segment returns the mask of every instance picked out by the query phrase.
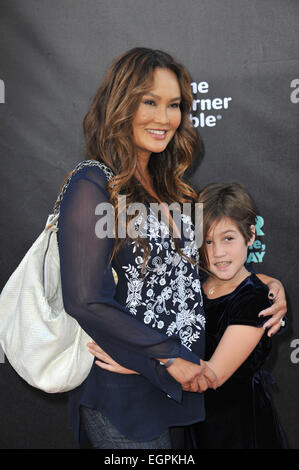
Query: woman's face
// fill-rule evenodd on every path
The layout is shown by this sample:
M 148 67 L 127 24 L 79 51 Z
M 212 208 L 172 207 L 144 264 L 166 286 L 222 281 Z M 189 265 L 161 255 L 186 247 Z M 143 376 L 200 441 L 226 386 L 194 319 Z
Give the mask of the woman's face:
M 175 73 L 168 69 L 157 68 L 154 72 L 154 80 L 152 89 L 143 96 L 139 105 L 132 123 L 133 135 L 138 151 L 139 157 L 148 159 L 152 152 L 157 153 L 161 152 L 165 149 L 175 133 L 181 121 L 181 112 L 180 107 L 181 95 L 179 83 Z

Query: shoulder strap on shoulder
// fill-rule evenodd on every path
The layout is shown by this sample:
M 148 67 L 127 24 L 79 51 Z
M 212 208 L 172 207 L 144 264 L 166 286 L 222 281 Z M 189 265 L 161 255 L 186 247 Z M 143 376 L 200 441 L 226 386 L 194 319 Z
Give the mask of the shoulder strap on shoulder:
M 87 166 L 98 166 L 104 172 L 106 177 L 108 181 L 115 176 L 112 170 L 105 164 L 96 160 L 84 160 L 79 163 L 74 169 L 66 180 L 57 198 L 53 208 L 53 214 L 59 214 L 60 204 L 68 186 L 69 185 L 72 178 L 78 171 Z

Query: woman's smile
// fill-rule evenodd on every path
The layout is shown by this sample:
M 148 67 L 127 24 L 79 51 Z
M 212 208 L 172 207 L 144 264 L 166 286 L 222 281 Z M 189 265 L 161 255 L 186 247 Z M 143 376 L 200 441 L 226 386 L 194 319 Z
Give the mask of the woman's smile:
M 166 130 L 150 129 L 146 129 L 146 133 L 147 132 L 155 139 L 159 140 L 163 140 L 165 139 L 167 135 L 167 131 Z

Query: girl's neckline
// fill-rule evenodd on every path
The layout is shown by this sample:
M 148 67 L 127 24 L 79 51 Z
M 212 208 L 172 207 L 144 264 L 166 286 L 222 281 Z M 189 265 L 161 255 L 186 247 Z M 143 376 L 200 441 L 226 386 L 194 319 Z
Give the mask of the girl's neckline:
M 205 298 L 209 301 L 212 301 L 221 299 L 226 298 L 226 297 L 231 295 L 247 282 L 250 279 L 255 275 L 254 273 L 250 273 L 247 277 L 242 280 L 239 285 L 235 287 L 232 291 L 218 297 L 210 298 L 207 295 L 204 291 L 204 288 L 203 290 L 203 294 Z

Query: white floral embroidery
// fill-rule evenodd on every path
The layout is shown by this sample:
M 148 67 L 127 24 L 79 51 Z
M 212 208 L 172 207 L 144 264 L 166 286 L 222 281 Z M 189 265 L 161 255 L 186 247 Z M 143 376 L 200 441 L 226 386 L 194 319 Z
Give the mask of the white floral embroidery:
M 169 234 L 168 228 L 163 221 L 159 221 L 150 207 L 145 228 L 140 228 L 140 236 L 146 236 L 151 249 L 151 255 L 147 263 L 146 273 L 142 276 L 141 271 L 143 258 L 140 254 L 134 258 L 135 265 L 123 266 L 128 284 L 126 306 L 133 315 L 142 315 L 144 323 L 161 330 L 168 336 L 175 334 L 179 335 L 182 344 L 190 350 L 192 346 L 199 338 L 205 326 L 205 319 L 203 313 L 203 302 L 198 268 L 183 257 L 175 250 L 175 245 Z M 195 242 L 194 229 L 190 217 L 181 214 L 181 219 L 184 226 L 184 235 L 188 242 L 181 246 L 182 252 L 188 256 L 198 260 L 198 250 Z M 133 239 L 130 243 L 133 253 L 137 253 L 137 241 Z
M 123 268 L 127 271 L 125 275 L 128 280 L 128 285 L 127 306 L 130 310 L 130 312 L 136 315 L 137 311 L 137 307 L 141 305 L 146 305 L 142 300 L 141 292 L 143 285 L 143 280 L 139 278 L 139 274 L 136 268 L 130 265 Z

